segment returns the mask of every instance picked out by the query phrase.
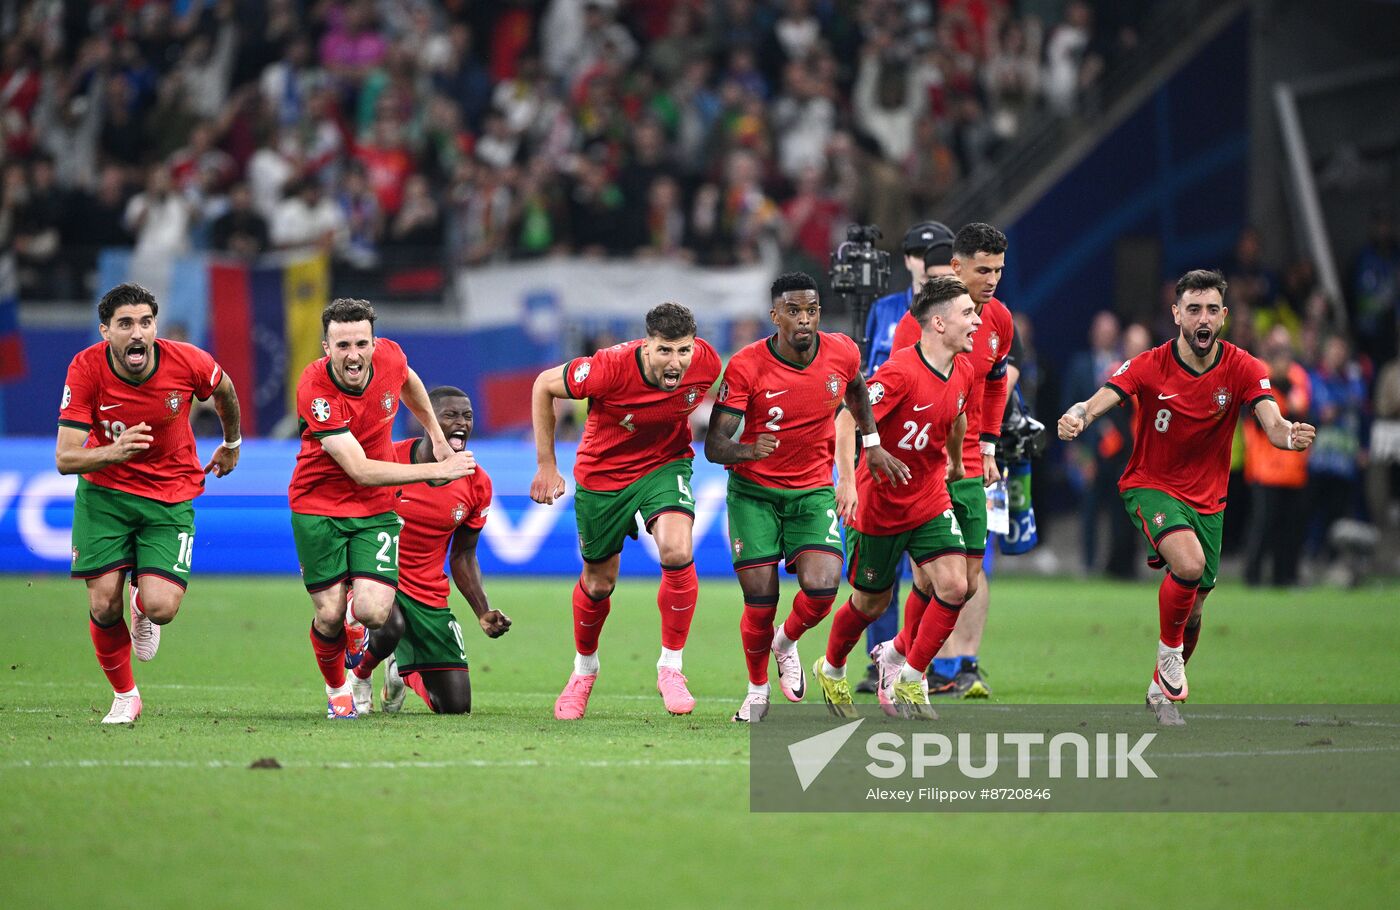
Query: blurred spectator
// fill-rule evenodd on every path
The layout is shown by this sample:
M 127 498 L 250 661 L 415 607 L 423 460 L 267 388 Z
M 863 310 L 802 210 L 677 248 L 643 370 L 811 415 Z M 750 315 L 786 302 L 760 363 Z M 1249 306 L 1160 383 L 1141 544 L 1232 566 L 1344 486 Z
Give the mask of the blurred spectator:
M 1257 586 L 1264 581 L 1264 561 L 1270 562 L 1272 585 L 1291 586 L 1298 580 L 1298 564 L 1306 523 L 1306 488 L 1308 481 L 1308 453 L 1275 449 L 1251 414 L 1244 422 L 1245 444 L 1245 480 L 1250 486 L 1250 527 L 1246 547 L 1246 584 Z M 1295 421 L 1308 419 L 1312 398 L 1307 370 L 1295 360 L 1288 329 L 1280 325 L 1273 328 L 1265 340 L 1263 358 L 1269 370 L 1271 387 L 1285 419 Z M 1238 407 L 1238 403 L 1227 403 L 1227 407 Z
M 392 253 L 396 265 L 418 265 L 435 264 L 440 260 L 444 237 L 444 229 L 439 206 L 431 195 L 426 178 L 415 174 L 406 181 L 403 202 L 390 224 L 385 240 L 386 254 Z
M 831 193 L 822 168 L 814 164 L 805 167 L 798 176 L 795 195 L 783 205 L 784 223 L 788 232 L 788 245 L 811 261 L 809 267 L 817 271 L 821 270 L 835 244 L 844 240 L 844 229 L 849 220 L 849 213 L 843 202 Z
M 877 32 L 863 49 L 854 90 L 853 105 L 857 125 L 877 141 L 885 157 L 896 161 L 903 160 L 911 148 L 915 122 L 924 112 L 921 73 L 901 53 L 893 38 L 886 32 Z
M 269 222 L 269 236 L 274 247 L 282 249 L 318 249 L 325 252 L 343 248 L 347 238 L 346 222 L 340 207 L 324 193 L 319 181 L 311 178 L 303 178 L 288 197 L 279 204 Z
M 306 37 L 298 35 L 289 42 L 279 60 L 268 65 L 261 73 L 259 86 L 276 123 L 280 125 L 295 125 L 305 112 L 308 99 L 324 79 L 323 73 L 313 65 L 310 43 Z
M 374 5 L 368 0 L 330 3 L 326 16 L 328 27 L 320 41 L 319 54 L 321 64 L 343 87 L 352 88 L 383 60 L 388 51 L 388 45 L 375 20 Z
M 651 257 L 675 257 L 690 258 L 690 251 L 685 247 L 686 235 L 686 219 L 679 186 L 674 178 L 663 174 L 656 177 L 648 190 L 647 203 L 643 216 L 645 235 L 644 242 L 636 251 L 637 255 Z
M 1233 260 L 1226 272 L 1230 294 L 1232 311 L 1242 302 L 1247 302 L 1252 311 L 1274 300 L 1278 292 L 1278 277 L 1262 261 L 1262 243 L 1258 230 L 1252 226 L 1246 226 L 1241 232 L 1236 243 Z
M 433 68 L 433 82 L 437 90 L 454 102 L 461 112 L 464 123 L 473 129 L 479 129 L 491 102 L 493 90 L 486 67 L 473 53 L 471 29 L 466 23 L 456 22 L 449 29 L 448 55 L 441 66 Z
M 364 168 L 371 190 L 375 193 L 382 211 L 391 216 L 397 211 L 402 202 L 404 185 L 414 169 L 414 164 L 403 135 L 403 127 L 398 121 L 387 116 L 381 116 L 375 121 L 372 134 L 355 150 L 354 157 Z
M 990 104 L 990 124 L 995 135 L 1004 141 L 1015 136 L 1025 115 L 1034 107 L 1039 97 L 1042 78 L 1041 57 L 1041 35 L 1038 19 L 1024 24 L 1018 20 L 1008 18 L 998 31 L 990 32 L 994 40 L 982 75 L 983 85 Z
M 199 31 L 189 37 L 185 43 L 174 77 L 180 84 L 191 111 L 199 117 L 210 118 L 218 116 L 227 99 L 236 49 L 237 26 L 234 21 L 235 7 L 233 0 L 216 0 L 211 6 L 218 24 L 212 36 L 207 32 Z
M 1360 480 L 1365 467 L 1364 441 L 1366 437 L 1368 400 L 1366 384 L 1360 365 L 1352 358 L 1348 342 L 1340 336 L 1332 336 L 1324 342 L 1321 362 L 1310 374 L 1313 419 L 1318 431 L 1308 457 L 1309 512 L 1312 517 L 1310 549 L 1314 555 L 1322 554 L 1329 563 L 1336 555 L 1329 544 L 1329 531 L 1337 519 L 1355 517 L 1361 491 Z
M 570 236 L 574 250 L 582 255 L 599 256 L 622 251 L 627 242 L 626 213 L 622 192 L 609 176 L 605 165 L 585 157 L 580 157 L 576 169 L 575 178 L 568 197 Z
M 379 262 L 379 250 L 384 228 L 384 220 L 376 197 L 369 187 L 363 167 L 357 165 L 348 169 L 343 185 L 336 199 L 346 226 L 346 244 L 342 251 L 344 258 L 354 267 L 361 270 L 373 268 Z
M 239 181 L 230 189 L 228 210 L 212 223 L 210 240 L 212 249 L 247 259 L 252 259 L 268 249 L 270 242 L 268 222 L 253 208 L 253 196 L 247 184 Z
M 1093 11 L 1084 0 L 1072 0 L 1065 7 L 1064 20 L 1051 30 L 1046 45 L 1045 96 L 1052 109 L 1063 116 L 1075 112 L 1077 98 L 1083 87 L 1096 79 L 1103 62 L 1090 52 L 1093 23 Z
M 282 199 L 286 188 L 296 177 L 302 166 L 302 145 L 296 130 L 290 127 L 283 127 L 275 134 L 273 143 L 260 147 L 252 156 L 248 164 L 247 177 L 256 210 L 270 220 Z
M 1385 364 L 1397 355 L 1397 335 L 1400 331 L 1400 245 L 1396 238 L 1393 216 L 1385 209 L 1375 209 L 1371 216 L 1367 244 L 1362 249 L 1352 269 L 1351 317 L 1359 348 L 1374 364 Z
M 779 168 L 785 176 L 795 180 L 808 167 L 824 167 L 826 147 L 835 125 L 836 111 L 831 101 L 819 92 L 803 63 L 793 62 L 784 69 L 784 92 L 775 103 L 771 114 L 778 147 Z
M 125 225 L 125 214 L 128 201 L 124 170 L 120 166 L 109 164 L 101 169 L 95 190 L 80 189 L 75 192 L 64 229 L 64 256 L 82 277 L 95 270 L 101 248 L 130 246 L 134 238 Z M 86 289 L 80 289 L 79 293 L 86 296 Z
M 225 189 L 236 173 L 236 164 L 231 156 L 216 146 L 214 127 L 209 123 L 201 123 L 192 130 L 188 144 L 175 152 L 168 161 L 174 186 L 181 192 L 188 193 L 201 186 L 201 178 L 206 177 L 212 180 L 211 186 L 219 190 Z

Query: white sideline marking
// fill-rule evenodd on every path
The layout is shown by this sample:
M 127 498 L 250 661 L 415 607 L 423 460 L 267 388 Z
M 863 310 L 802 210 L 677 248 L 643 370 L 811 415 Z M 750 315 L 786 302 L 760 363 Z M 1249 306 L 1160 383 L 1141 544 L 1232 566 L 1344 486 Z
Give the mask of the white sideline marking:
M 608 760 L 549 761 L 524 759 L 520 760 L 368 761 L 281 761 L 283 769 L 422 769 L 477 768 L 575 767 L 596 768 L 738 766 L 747 766 L 749 761 L 736 759 Z M 217 760 L 203 761 L 144 759 L 76 759 L 47 761 L 23 760 L 0 763 L 0 769 L 101 769 L 105 768 L 248 769 L 250 762 Z
M 230 691 L 250 692 L 255 691 L 270 691 L 275 686 L 141 683 L 141 690 Z M 100 684 L 76 681 L 59 681 L 48 683 L 25 681 L 16 681 L 8 684 L 12 686 L 54 688 L 100 688 Z M 503 699 L 514 698 L 547 698 L 552 702 L 558 696 L 559 692 L 526 692 L 490 689 L 490 696 L 498 696 Z M 659 693 L 650 695 L 600 692 L 595 691 L 591 698 L 653 701 L 660 698 Z M 706 701 L 706 697 L 697 696 L 697 701 Z M 315 691 L 314 683 L 308 691 Z

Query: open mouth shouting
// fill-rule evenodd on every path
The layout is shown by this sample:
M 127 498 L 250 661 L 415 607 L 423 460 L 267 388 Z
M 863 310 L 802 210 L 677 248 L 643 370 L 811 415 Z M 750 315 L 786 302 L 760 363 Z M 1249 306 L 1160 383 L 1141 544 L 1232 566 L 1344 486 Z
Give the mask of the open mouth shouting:
M 144 370 L 149 360 L 150 352 L 148 345 L 143 342 L 133 342 L 127 346 L 123 354 L 123 363 L 128 370 L 133 373 L 139 373 Z
M 353 360 L 347 359 L 344 364 L 343 370 L 348 383 L 353 386 L 358 386 L 362 383 L 365 373 L 365 366 L 363 362 L 359 360 Z
M 661 376 L 661 385 L 663 389 L 670 391 L 677 388 L 683 376 L 683 371 L 677 368 L 667 368 L 662 371 Z
M 468 435 L 466 430 L 457 430 L 447 436 L 448 445 L 452 448 L 454 452 L 465 452 Z
M 1196 329 L 1191 337 L 1192 345 L 1198 352 L 1205 353 L 1210 349 L 1214 339 L 1214 332 L 1208 327 L 1203 326 Z

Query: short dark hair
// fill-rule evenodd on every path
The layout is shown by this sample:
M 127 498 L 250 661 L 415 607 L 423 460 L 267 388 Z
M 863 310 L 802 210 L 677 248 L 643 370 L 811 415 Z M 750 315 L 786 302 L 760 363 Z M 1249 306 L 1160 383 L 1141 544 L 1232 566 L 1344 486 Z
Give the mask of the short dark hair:
M 1217 290 L 1223 300 L 1229 285 L 1220 270 L 1195 269 L 1187 272 L 1176 282 L 1176 301 L 1180 302 L 1185 292 L 1192 291 Z
M 328 330 L 329 324 L 333 322 L 348 323 L 362 321 L 368 321 L 371 326 L 371 333 L 377 317 L 373 306 L 367 300 L 348 298 L 339 298 L 330 302 L 323 310 L 322 314 L 323 336 Z
M 953 244 L 953 256 L 960 258 L 970 258 L 981 252 L 993 255 L 1005 253 L 1009 243 L 1005 234 L 990 224 L 974 222 L 964 226 L 958 231 Z
M 770 299 L 775 300 L 787 292 L 807 290 L 817 291 L 818 287 L 814 278 L 803 272 L 796 271 L 780 274 L 773 282 L 770 289 Z
M 435 410 L 442 399 L 452 397 L 458 397 L 470 399 L 467 393 L 456 387 L 443 385 L 435 387 L 428 393 L 431 405 Z
M 696 322 L 690 309 L 678 303 L 666 302 L 651 309 L 646 316 L 646 325 L 647 335 L 669 341 L 695 336 L 697 332 Z
M 937 311 L 947 312 L 947 304 L 958 297 L 969 293 L 966 286 L 958 277 L 949 275 L 932 278 L 927 281 L 916 296 L 910 308 L 910 312 L 921 327 L 926 326 L 930 317 Z
M 133 283 L 123 283 L 112 288 L 102 297 L 98 305 L 98 315 L 102 325 L 109 325 L 116 310 L 123 306 L 132 306 L 149 305 L 153 316 L 158 314 L 158 304 L 152 292 L 140 285 Z

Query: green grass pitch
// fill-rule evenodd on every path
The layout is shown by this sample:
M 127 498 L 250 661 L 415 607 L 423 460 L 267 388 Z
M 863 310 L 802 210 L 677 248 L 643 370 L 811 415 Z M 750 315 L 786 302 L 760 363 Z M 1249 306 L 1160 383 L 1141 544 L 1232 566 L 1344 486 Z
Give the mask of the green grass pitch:
M 1271 814 L 757 815 L 748 812 L 748 732 L 727 720 L 745 693 L 734 581 L 705 580 L 685 668 L 700 705 L 692 718 L 666 716 L 654 689 L 658 631 L 653 581 L 621 582 L 601 647 L 602 673 L 586 720 L 568 725 L 553 721 L 550 707 L 570 668 L 569 580 L 487 581 L 493 602 L 516 620 L 509 636 L 490 642 L 465 621 L 477 709 L 471 718 L 433 717 L 411 693 L 403 714 L 329 723 L 307 638 L 311 607 L 295 579 L 197 578 L 154 663 L 136 666 L 146 712 L 134 730 L 99 726 L 111 698 L 86 637 L 83 591 L 76 581 L 3 577 L 0 594 L 0 908 L 480 907 L 783 907 L 896 905 L 912 907 L 1267 906 L 1380 906 L 1395 899 L 1400 816 Z M 1192 703 L 1398 702 L 1396 588 L 1253 593 L 1228 580 L 1209 602 L 1204 635 L 1191 669 Z M 998 579 L 983 659 L 998 697 L 1015 702 L 1117 702 L 1141 699 L 1154 654 L 1155 592 L 1149 584 Z M 801 643 L 808 663 L 825 643 L 826 623 Z M 249 770 L 251 761 L 276 757 L 282 770 Z

